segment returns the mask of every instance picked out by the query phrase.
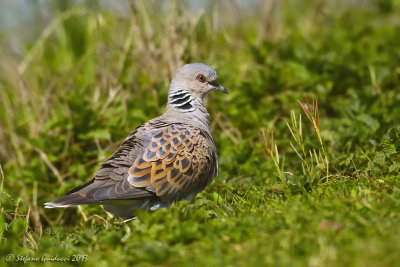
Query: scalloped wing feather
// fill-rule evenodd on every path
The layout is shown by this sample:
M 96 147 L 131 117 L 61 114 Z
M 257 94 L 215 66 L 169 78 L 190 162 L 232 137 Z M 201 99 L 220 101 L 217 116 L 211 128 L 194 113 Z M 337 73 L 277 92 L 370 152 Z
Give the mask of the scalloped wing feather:
M 217 173 L 217 163 L 215 150 L 213 141 L 208 139 L 209 135 L 205 135 L 197 128 L 186 125 L 171 125 L 153 136 L 147 148 L 144 150 L 142 155 L 137 157 L 133 164 L 129 169 L 128 174 L 128 182 L 135 187 L 154 187 L 157 195 L 162 198 L 174 198 L 178 192 L 187 193 L 200 192 L 210 183 Z

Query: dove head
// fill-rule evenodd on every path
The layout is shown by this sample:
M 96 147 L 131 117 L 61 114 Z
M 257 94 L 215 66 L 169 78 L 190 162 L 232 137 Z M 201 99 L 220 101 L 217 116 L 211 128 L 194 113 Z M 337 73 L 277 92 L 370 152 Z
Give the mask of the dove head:
M 209 91 L 216 90 L 223 92 L 227 94 L 228 92 L 225 88 L 216 82 L 218 75 L 214 69 L 202 63 L 194 63 L 190 64 L 186 64 L 177 71 L 171 83 L 169 90 L 169 105 L 181 110 L 185 112 L 194 110 L 197 102 L 203 103 L 203 98 Z

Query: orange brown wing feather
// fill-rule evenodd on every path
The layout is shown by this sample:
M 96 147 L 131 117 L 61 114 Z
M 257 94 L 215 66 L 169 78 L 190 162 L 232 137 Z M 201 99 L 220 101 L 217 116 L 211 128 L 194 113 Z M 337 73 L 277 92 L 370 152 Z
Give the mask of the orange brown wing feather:
M 201 134 L 200 130 L 191 126 L 172 125 L 154 136 L 141 156 L 138 156 L 128 171 L 128 180 L 131 185 L 135 187 L 154 187 L 159 197 L 176 195 L 177 192 L 200 191 L 213 179 L 217 172 L 210 172 L 212 165 L 216 165 L 214 153 L 210 146 L 210 142 Z

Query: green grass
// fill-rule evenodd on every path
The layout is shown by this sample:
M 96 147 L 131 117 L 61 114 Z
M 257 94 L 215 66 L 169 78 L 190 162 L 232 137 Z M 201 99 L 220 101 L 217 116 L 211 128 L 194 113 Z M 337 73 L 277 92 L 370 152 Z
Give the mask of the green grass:
M 330 3 L 326 1 L 293 1 L 285 0 L 246 9 L 224 3 L 205 5 L 202 10 L 188 7 L 184 1 L 173 1 L 160 10 L 156 1 L 138 1 L 126 8 L 126 18 L 92 4 L 75 5 L 70 2 L 51 2 L 51 18 L 33 30 L 34 39 L 21 42 L 21 53 L 10 48 L 10 38 L 19 33 L 0 32 L 1 53 L 0 58 L 0 162 L 3 170 L 0 200 L 0 261 L 4 262 L 8 254 L 36 257 L 49 256 L 68 257 L 70 261 L 58 264 L 72 264 L 73 255 L 87 255 L 88 266 L 108 266 L 113 264 L 148 266 L 257 266 L 264 265 L 297 266 L 395 266 L 400 260 L 400 125 L 400 2 L 395 0 Z M 228 96 L 212 92 L 207 99 L 212 131 L 219 153 L 219 175 L 211 185 L 191 202 L 183 202 L 155 212 L 139 211 L 137 219 L 125 223 L 108 215 L 99 206 L 85 206 L 79 209 L 44 210 L 43 203 L 55 199 L 88 180 L 98 167 L 136 126 L 162 113 L 165 107 L 169 82 L 176 69 L 186 62 L 202 62 L 214 67 L 220 75 L 219 82 L 231 92 Z M 317 98 L 319 120 L 309 106 L 300 106 Z M 260 138 L 260 129 L 273 134 L 264 136 Z

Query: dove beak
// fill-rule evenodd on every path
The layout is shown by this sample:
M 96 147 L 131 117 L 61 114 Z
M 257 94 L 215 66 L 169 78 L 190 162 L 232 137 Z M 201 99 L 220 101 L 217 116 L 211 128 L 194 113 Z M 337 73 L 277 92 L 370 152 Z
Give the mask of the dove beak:
M 219 84 L 214 81 L 213 82 L 209 82 L 209 84 L 213 86 L 214 89 L 222 92 L 226 94 L 229 94 L 228 90 Z

